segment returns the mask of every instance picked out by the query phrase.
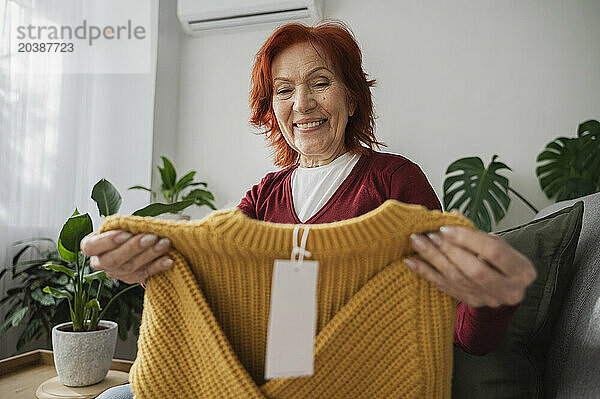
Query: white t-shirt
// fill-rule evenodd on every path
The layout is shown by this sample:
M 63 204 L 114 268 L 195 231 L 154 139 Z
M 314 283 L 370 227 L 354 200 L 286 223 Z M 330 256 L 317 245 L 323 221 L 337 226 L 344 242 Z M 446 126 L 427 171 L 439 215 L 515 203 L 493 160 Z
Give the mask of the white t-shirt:
M 299 219 L 303 223 L 310 218 L 323 207 L 343 182 L 348 176 L 360 158 L 360 154 L 352 154 L 347 152 L 328 164 L 321 166 L 310 168 L 298 167 L 292 172 L 291 181 L 292 197 L 295 211 Z

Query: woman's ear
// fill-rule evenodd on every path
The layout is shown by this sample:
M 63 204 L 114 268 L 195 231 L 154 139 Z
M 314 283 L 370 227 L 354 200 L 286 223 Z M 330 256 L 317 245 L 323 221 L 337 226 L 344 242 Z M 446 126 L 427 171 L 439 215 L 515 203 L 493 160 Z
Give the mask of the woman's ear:
M 353 116 L 355 114 L 356 108 L 356 102 L 349 96 L 347 96 L 348 107 L 349 111 L 349 117 Z

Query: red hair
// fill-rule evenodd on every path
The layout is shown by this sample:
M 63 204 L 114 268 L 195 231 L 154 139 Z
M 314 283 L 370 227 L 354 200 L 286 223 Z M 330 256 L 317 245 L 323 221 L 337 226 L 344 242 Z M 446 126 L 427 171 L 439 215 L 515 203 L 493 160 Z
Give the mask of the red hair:
M 308 42 L 318 51 L 322 49 L 334 67 L 336 75 L 342 80 L 346 88 L 348 96 L 356 106 L 353 117 L 349 117 L 345 133 L 345 145 L 347 150 L 354 153 L 368 153 L 375 146 L 380 147 L 386 145 L 376 140 L 374 133 L 375 126 L 373 105 L 370 88 L 375 85 L 375 79 L 367 79 L 367 75 L 362 68 L 362 56 L 359 46 L 348 27 L 341 22 L 329 21 L 313 27 L 295 23 L 285 25 L 276 30 L 266 41 L 256 55 L 251 78 L 252 87 L 249 98 L 251 113 L 250 123 L 255 127 L 267 129 L 260 134 L 265 134 L 268 142 L 273 147 L 275 165 L 285 167 L 292 165 L 298 161 L 298 153 L 289 146 L 280 130 L 273 108 L 273 88 L 271 64 L 276 55 L 289 46 L 303 42 Z

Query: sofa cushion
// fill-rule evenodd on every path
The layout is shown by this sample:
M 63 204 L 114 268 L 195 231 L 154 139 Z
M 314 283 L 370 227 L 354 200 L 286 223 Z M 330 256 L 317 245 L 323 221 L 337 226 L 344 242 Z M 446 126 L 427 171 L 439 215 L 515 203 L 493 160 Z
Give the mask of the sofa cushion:
M 550 347 L 547 354 L 547 363 L 544 375 L 545 397 L 550 398 L 585 398 L 600 397 L 600 225 L 600 192 L 580 198 L 584 203 L 584 214 L 582 228 L 574 262 L 575 271 L 572 282 L 564 301 L 560 316 L 556 323 Z M 540 217 L 569 205 L 578 200 L 571 200 L 551 205 L 540 212 Z
M 492 352 L 484 356 L 473 356 L 455 347 L 454 356 L 453 398 L 541 398 L 543 373 L 545 366 L 545 354 L 551 339 L 552 328 L 558 316 L 563 299 L 569 286 L 575 252 L 582 222 L 583 204 L 580 202 L 571 207 L 518 227 L 499 233 L 509 244 L 529 258 L 535 266 L 538 274 L 536 281 L 527 289 L 525 297 L 517 310 L 504 338 L 498 347 Z

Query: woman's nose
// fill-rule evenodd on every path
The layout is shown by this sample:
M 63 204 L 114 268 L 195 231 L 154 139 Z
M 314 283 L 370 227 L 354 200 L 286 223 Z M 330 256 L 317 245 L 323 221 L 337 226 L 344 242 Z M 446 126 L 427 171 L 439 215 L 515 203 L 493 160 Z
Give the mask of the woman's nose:
M 316 106 L 316 102 L 312 94 L 309 89 L 304 86 L 301 86 L 296 89 L 294 101 L 293 110 L 299 113 L 306 113 L 312 110 Z

